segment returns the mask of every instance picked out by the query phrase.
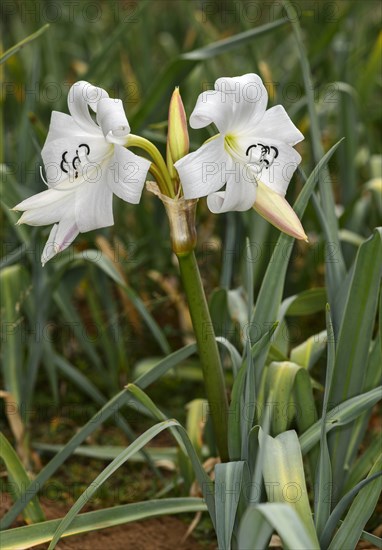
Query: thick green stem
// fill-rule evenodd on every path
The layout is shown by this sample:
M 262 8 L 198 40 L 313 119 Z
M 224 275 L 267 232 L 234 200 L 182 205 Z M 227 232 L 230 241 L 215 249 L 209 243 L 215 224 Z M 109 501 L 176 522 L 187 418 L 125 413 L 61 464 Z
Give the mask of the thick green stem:
M 189 307 L 203 371 L 204 382 L 218 448 L 222 462 L 228 461 L 227 429 L 228 431 L 228 404 L 223 371 L 214 331 L 194 251 L 178 256 L 181 276 Z

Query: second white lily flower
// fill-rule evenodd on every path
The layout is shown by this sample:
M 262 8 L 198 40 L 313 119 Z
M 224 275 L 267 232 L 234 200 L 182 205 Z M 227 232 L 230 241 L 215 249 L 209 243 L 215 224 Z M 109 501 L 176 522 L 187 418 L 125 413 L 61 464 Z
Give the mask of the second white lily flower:
M 190 119 L 191 127 L 197 129 L 214 123 L 220 133 L 209 140 L 196 151 L 180 159 L 175 165 L 180 177 L 185 199 L 191 199 L 206 196 L 209 209 L 215 213 L 231 211 L 244 211 L 253 207 L 264 217 L 281 230 L 297 238 L 308 240 L 297 216 L 284 197 L 291 178 L 301 160 L 301 155 L 292 147 L 305 138 L 291 121 L 284 108 L 280 104 L 266 111 L 268 95 L 260 77 L 254 73 L 235 78 L 221 78 L 216 81 L 214 90 L 203 92 L 199 97 Z
M 54 224 L 43 252 L 41 260 L 43 264 L 70 245 L 79 233 L 114 225 L 112 204 L 113 194 L 130 203 L 135 204 L 139 202 L 149 167 L 150 161 L 134 154 L 125 147 L 130 130 L 121 99 L 111 99 L 107 92 L 84 81 L 79 81 L 71 87 L 68 97 L 68 105 L 71 116 L 60 112 L 53 111 L 47 138 L 41 154 L 43 159 L 48 189 L 21 202 L 13 210 L 24 211 L 18 222 L 36 226 Z M 96 114 L 96 122 L 91 116 L 89 106 Z

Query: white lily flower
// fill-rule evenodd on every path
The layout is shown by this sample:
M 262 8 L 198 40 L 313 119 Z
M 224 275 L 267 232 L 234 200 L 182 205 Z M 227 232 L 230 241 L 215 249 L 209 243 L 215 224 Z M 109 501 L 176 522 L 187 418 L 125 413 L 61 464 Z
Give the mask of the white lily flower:
M 125 148 L 130 129 L 121 100 L 109 98 L 107 91 L 80 80 L 71 87 L 68 97 L 68 105 L 71 116 L 53 110 L 47 138 L 41 153 L 44 165 L 48 189 L 21 202 L 13 210 L 24 211 L 18 222 L 36 226 L 54 224 L 42 254 L 41 260 L 43 265 L 54 256 L 69 246 L 79 233 L 114 225 L 112 204 L 113 194 L 130 203 L 137 204 L 140 199 L 149 167 L 150 161 L 134 154 Z M 89 106 L 96 114 L 96 122 L 91 116 Z
M 214 123 L 220 133 L 209 140 L 196 151 L 178 160 L 175 165 L 180 177 L 185 199 L 191 199 L 207 196 L 207 203 L 210 210 L 215 213 L 231 211 L 244 211 L 253 207 L 264 217 L 278 228 L 294 237 L 308 240 L 297 216 L 284 197 L 293 174 L 301 160 L 301 155 L 292 147 L 305 138 L 295 126 L 282 106 L 278 105 L 267 110 L 268 95 L 260 77 L 255 74 L 248 74 L 240 77 L 218 79 L 215 84 L 215 90 L 206 91 L 200 94 L 190 120 L 191 127 L 197 129 Z

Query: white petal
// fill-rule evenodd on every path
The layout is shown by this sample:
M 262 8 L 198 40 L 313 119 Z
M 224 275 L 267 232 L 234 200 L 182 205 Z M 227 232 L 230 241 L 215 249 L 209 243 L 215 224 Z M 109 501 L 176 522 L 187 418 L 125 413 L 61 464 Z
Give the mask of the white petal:
M 70 89 L 68 96 L 68 108 L 75 122 L 86 131 L 92 133 L 100 133 L 100 129 L 91 116 L 89 110 L 90 106 L 94 112 L 97 112 L 97 104 L 101 99 L 110 97 L 104 89 L 96 87 L 85 81 L 76 82 Z
M 88 133 L 78 125 L 75 121 L 72 116 L 58 111 L 53 111 L 51 114 L 50 124 L 47 139 L 51 140 L 58 139 L 71 136 L 72 137 L 77 136 L 81 134 L 85 136 L 93 135 Z
M 41 153 L 44 165 L 45 175 L 49 187 L 54 188 L 67 183 L 69 187 L 78 184 L 81 179 L 83 171 L 87 172 L 89 163 L 99 163 L 110 151 L 111 145 L 106 142 L 101 132 L 99 132 L 99 137 L 85 133 L 83 129 L 77 126 L 77 133 L 73 134 L 73 129 L 68 125 L 69 132 L 65 136 L 65 128 L 61 133 L 63 137 L 57 137 L 51 139 L 52 132 L 49 132 L 45 143 Z M 52 135 L 57 136 L 58 132 L 55 129 Z M 68 115 L 67 119 L 73 120 Z
M 222 188 L 225 184 L 227 180 L 227 175 L 233 167 L 233 161 L 224 148 L 224 137 L 219 137 L 203 145 L 196 151 L 187 155 L 174 164 L 179 174 L 185 198 L 190 199 L 206 196 Z
M 104 98 L 99 101 L 97 108 L 97 121 L 101 128 L 105 138 L 110 142 L 122 145 L 126 142 L 126 139 L 130 132 L 130 127 L 126 117 L 122 101 L 118 99 Z
M 215 90 L 209 90 L 199 95 L 196 105 L 190 117 L 189 121 L 192 128 L 197 129 L 205 127 L 212 123 L 216 125 L 220 133 L 226 133 L 232 124 L 233 112 L 233 100 L 230 96 Z
M 275 145 L 278 149 L 278 156 L 269 168 L 270 169 L 263 168 L 261 172 L 257 177 L 267 186 L 274 191 L 284 196 L 285 195 L 290 181 L 294 173 L 301 161 L 301 155 L 292 147 L 288 145 L 274 141 L 268 140 L 267 143 L 271 145 Z
M 92 179 L 83 182 L 75 194 L 75 220 L 80 232 L 85 232 L 104 227 L 110 226 L 114 224 L 112 205 L 112 200 L 113 194 L 107 183 L 107 166 L 102 166 L 99 171 L 92 174 Z
M 116 145 L 114 151 L 114 157 L 107 169 L 107 181 L 110 188 L 119 198 L 133 204 L 139 203 L 146 178 L 151 162 L 133 153 L 124 147 Z
M 59 224 L 54 225 L 51 231 L 42 253 L 41 259 L 42 265 L 43 265 L 57 254 L 67 248 L 79 234 L 79 231 L 73 217 L 67 216 L 62 219 Z
M 293 123 L 282 105 L 278 105 L 267 110 L 259 123 L 259 127 L 255 129 L 257 135 L 260 135 L 267 138 L 276 139 L 284 142 L 292 146 L 304 139 L 303 135 Z
M 52 190 L 48 190 L 33 196 L 17 205 L 14 209 L 24 211 L 17 223 L 19 224 L 26 223 L 33 226 L 48 225 L 58 222 L 68 211 L 73 208 L 73 193 L 69 192 L 61 192 Z
M 255 181 L 243 175 L 242 173 L 239 179 L 232 174 L 228 178 L 226 189 L 225 191 L 210 194 L 207 198 L 207 204 L 212 213 L 221 213 L 231 211 L 245 211 L 253 207 L 256 199 L 256 185 Z
M 245 158 L 249 166 L 253 166 L 253 172 L 256 173 L 256 178 L 275 191 L 280 194 L 285 195 L 287 189 L 291 178 L 294 172 L 301 161 L 301 156 L 293 147 L 281 141 L 269 138 L 256 134 L 256 136 L 242 135 L 236 139 L 236 144 L 238 152 L 238 156 Z M 266 158 L 273 160 L 268 168 L 264 162 L 262 165 L 256 164 L 260 161 L 261 149 L 258 145 L 264 145 L 269 147 L 273 147 L 272 156 Z M 275 149 L 278 154 L 273 158 Z M 256 145 L 257 147 L 251 147 L 252 145 Z M 252 150 L 249 152 L 250 146 Z
M 239 77 L 230 78 L 226 77 L 220 78 L 215 82 L 215 89 L 225 94 L 231 98 L 233 102 L 233 123 L 230 128 L 231 131 L 244 131 L 252 128 L 259 123 L 265 112 L 268 100 L 268 94 L 260 77 L 254 73 L 250 73 Z

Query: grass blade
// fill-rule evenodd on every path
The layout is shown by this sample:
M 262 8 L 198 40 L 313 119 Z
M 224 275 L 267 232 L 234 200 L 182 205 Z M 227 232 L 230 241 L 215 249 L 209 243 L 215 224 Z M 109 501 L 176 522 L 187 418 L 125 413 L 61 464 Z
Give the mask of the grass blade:
M 268 543 L 273 531 L 277 532 L 281 538 L 286 548 L 297 550 L 319 550 L 318 542 L 313 538 L 309 534 L 299 515 L 290 505 L 275 503 L 268 503 L 258 505 L 254 507 L 249 507 L 244 515 L 239 528 L 239 532 L 238 547 L 242 549 L 250 548 L 263 550 L 268 547 Z
M 327 415 L 325 429 L 327 433 L 334 428 L 343 426 L 354 420 L 365 411 L 372 408 L 376 403 L 382 399 L 382 385 L 374 389 L 350 399 L 333 408 Z M 319 420 L 304 433 L 300 437 L 300 443 L 303 454 L 307 452 L 318 442 L 320 437 L 322 420 Z
M 351 282 L 346 301 L 338 338 L 337 350 L 330 399 L 335 405 L 358 394 L 364 389 L 366 369 L 359 367 L 367 363 L 378 303 L 377 299 L 380 282 L 382 261 L 382 228 L 375 231 L 372 237 L 365 241 L 358 250 Z M 338 431 L 329 441 L 333 470 L 333 475 L 336 480 L 336 496 L 338 497 L 345 481 L 344 472 L 349 469 L 350 465 L 345 463 L 348 442 L 352 431 L 352 425 Z
M 23 48 L 41 35 L 49 28 L 50 24 L 46 24 L 35 32 L 22 40 L 2 54 L 0 58 L 0 65 L 2 64 L 13 55 L 19 52 Z
M 10 488 L 12 488 L 11 492 L 18 498 L 22 498 L 24 489 L 30 484 L 30 480 L 18 456 L 11 445 L 3 434 L 0 431 L 0 458 L 4 463 L 11 479 L 8 484 Z M 34 497 L 25 508 L 24 515 L 26 521 L 34 523 L 44 521 L 44 514 L 37 497 Z
M 65 517 L 61 521 L 56 529 L 48 550 L 52 550 L 56 545 L 62 535 L 70 525 L 77 514 L 106 480 L 133 455 L 137 452 L 162 431 L 172 426 L 178 425 L 177 421 L 173 420 L 166 420 L 150 428 L 132 443 L 105 468 L 86 490 L 77 500 Z
M 89 512 L 78 515 L 64 534 L 63 537 L 85 533 L 110 527 L 168 514 L 189 513 L 196 513 L 207 509 L 203 500 L 199 498 L 186 497 L 182 498 L 178 497 L 127 504 Z M 55 519 L 38 524 L 20 527 L 1 532 L 2 550 L 20 550 L 30 548 L 39 544 L 49 542 L 62 519 Z
M 309 500 L 306 485 L 300 445 L 297 435 L 295 431 L 288 431 L 281 434 L 274 438 L 266 435 L 260 430 L 259 437 L 260 447 L 265 447 L 263 469 L 263 475 L 268 496 L 269 502 L 275 502 L 286 503 L 293 507 L 304 525 L 309 534 L 309 538 L 314 542 L 314 548 L 319 548 L 318 542 L 310 508 Z M 288 488 L 291 488 L 291 497 L 288 496 Z
M 59 453 L 42 469 L 36 477 L 26 488 L 23 496 L 18 499 L 7 513 L 3 517 L 0 521 L 0 529 L 4 529 L 8 528 L 28 503 L 41 489 L 43 485 L 83 441 L 101 424 L 113 415 L 118 415 L 120 409 L 129 399 L 129 394 L 125 389 L 115 396 L 106 404 L 76 433 Z
M 199 459 L 198 453 L 194 448 L 187 432 L 178 422 L 176 425 L 176 429 L 170 428 L 171 432 L 178 444 L 185 457 L 188 456 L 192 464 L 194 471 L 207 503 L 211 518 L 215 525 L 215 509 L 213 497 L 213 484 L 212 482 L 206 473 Z M 127 388 L 131 394 L 151 412 L 154 418 L 161 420 L 167 419 L 164 415 L 147 395 L 137 386 L 133 384 L 129 384 Z
M 274 251 L 266 272 L 259 292 L 255 310 L 251 322 L 251 327 L 252 325 L 258 334 L 259 330 L 263 333 L 269 325 L 275 321 L 281 303 L 286 273 L 292 249 L 293 238 L 285 234 L 280 234 Z M 301 218 L 308 204 L 310 198 L 315 186 L 320 178 L 323 170 L 336 150 L 339 146 L 342 140 L 340 140 L 325 154 L 310 175 L 296 201 L 294 207 L 296 214 Z M 257 385 L 259 384 L 268 351 L 266 347 L 258 360 L 256 381 Z
M 243 469 L 246 462 L 240 461 L 215 465 L 215 498 L 216 520 L 216 531 L 219 549 L 224 550 L 231 550 L 231 540 L 237 512 L 243 479 Z
M 236 377 L 232 388 L 231 401 L 229 409 L 228 424 L 228 444 L 230 460 L 238 460 L 242 457 L 243 441 L 244 437 L 248 438 L 252 426 L 254 409 L 256 402 L 252 394 L 247 395 L 247 400 L 245 397 L 246 393 L 247 373 L 249 365 L 248 359 L 246 359 L 240 368 Z M 262 350 L 268 343 L 278 324 L 275 324 L 269 332 L 263 335 L 261 339 L 252 346 L 251 353 L 252 367 Z M 245 437 L 243 427 L 247 425 L 247 432 Z M 248 419 L 250 416 L 250 425 Z
M 0 273 L 0 290 L 2 298 L 2 371 L 6 390 L 12 395 L 19 407 L 23 403 L 25 403 L 25 394 L 23 384 L 24 377 L 23 366 L 23 349 L 22 342 L 25 341 L 25 326 L 22 321 L 22 315 L 20 308 L 23 301 L 23 294 L 30 284 L 28 274 L 20 264 L 3 268 Z
M 304 44 L 298 16 L 294 6 L 287 0 L 283 0 L 284 5 L 296 39 L 307 101 L 312 138 L 313 154 L 316 164 L 322 156 L 324 152 L 321 140 L 321 134 L 315 105 L 314 94 L 314 86 L 307 54 Z M 330 244 L 335 247 L 337 263 L 331 264 L 332 270 L 328 271 L 328 279 L 329 292 L 334 294 L 336 289 L 338 289 L 345 275 L 346 270 L 338 235 L 338 224 L 335 211 L 335 202 L 329 172 L 325 166 L 319 182 L 319 188 L 322 201 L 322 205 L 329 228 L 330 232 Z
M 358 484 L 341 499 L 333 511 L 326 525 L 320 541 L 323 547 L 328 547 L 329 542 L 340 519 L 350 504 L 350 508 L 340 528 L 335 535 L 329 546 L 330 550 L 334 550 L 337 548 L 354 548 L 361 536 L 363 528 L 375 509 L 382 489 L 382 455 L 380 455 L 376 461 L 367 478 Z
M 321 420 L 320 447 L 320 453 L 318 467 L 315 480 L 315 523 L 318 536 L 322 533 L 330 514 L 331 507 L 332 470 L 326 432 L 326 423 L 328 403 L 332 382 L 335 359 L 335 347 L 333 327 L 331 322 L 329 305 L 327 306 L 326 317 L 326 322 L 328 339 L 327 370 L 322 413 Z

